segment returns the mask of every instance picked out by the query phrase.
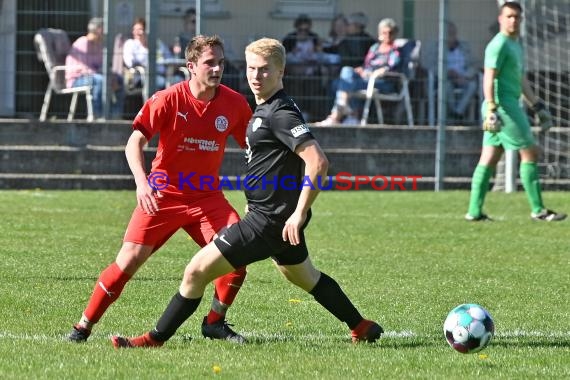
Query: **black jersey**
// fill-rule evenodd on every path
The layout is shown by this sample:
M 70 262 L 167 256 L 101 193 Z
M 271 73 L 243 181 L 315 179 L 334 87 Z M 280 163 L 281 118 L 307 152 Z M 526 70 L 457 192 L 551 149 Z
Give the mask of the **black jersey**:
M 247 148 L 246 157 L 247 173 L 244 179 L 244 188 L 249 207 L 267 215 L 270 219 L 284 223 L 295 210 L 302 187 L 304 176 L 304 164 L 302 159 L 295 153 L 295 149 L 301 144 L 314 138 L 306 124 L 300 111 L 294 101 L 281 89 L 273 96 L 265 102 L 257 106 L 247 128 L 246 139 Z

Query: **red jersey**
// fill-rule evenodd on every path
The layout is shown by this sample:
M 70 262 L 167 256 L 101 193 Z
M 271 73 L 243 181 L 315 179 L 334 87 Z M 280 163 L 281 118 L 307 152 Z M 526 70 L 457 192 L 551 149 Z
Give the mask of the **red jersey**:
M 188 82 L 184 81 L 156 93 L 146 101 L 134 120 L 132 129 L 139 130 L 149 141 L 156 133 L 160 133 L 156 155 L 152 163 L 152 169 L 149 178 L 157 173 L 162 174 L 152 179 L 160 190 L 167 193 L 183 195 L 196 195 L 197 192 L 218 191 L 219 185 L 219 170 L 221 166 L 227 139 L 231 134 L 241 147 L 245 147 L 245 134 L 252 111 L 244 96 L 223 85 L 218 86 L 216 95 L 208 102 L 199 101 L 191 93 Z

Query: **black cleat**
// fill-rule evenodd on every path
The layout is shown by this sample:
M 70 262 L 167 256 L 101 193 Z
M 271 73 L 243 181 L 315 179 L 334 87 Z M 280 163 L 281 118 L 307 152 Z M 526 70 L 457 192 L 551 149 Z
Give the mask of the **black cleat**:
M 373 321 L 365 320 L 360 324 L 364 324 L 363 328 L 357 327 L 358 330 L 363 330 L 363 331 L 352 330 L 352 343 L 364 342 L 373 343 L 380 338 L 381 334 L 385 332 L 380 325 Z
M 562 221 L 562 220 L 566 219 L 567 215 L 563 213 L 557 213 L 551 210 L 547 209 L 543 209 L 541 212 L 537 213 L 531 213 L 531 219 L 535 221 Z
M 91 330 L 83 327 L 78 324 L 73 325 L 73 329 L 69 335 L 68 338 L 69 341 L 80 343 L 86 342 L 91 333 Z
M 202 325 L 202 333 L 205 338 L 225 340 L 240 344 L 243 344 L 247 342 L 245 338 L 231 329 L 230 326 L 234 325 L 229 324 L 224 320 L 211 324 L 207 324 L 207 317 L 204 317 Z
M 480 215 L 476 217 L 469 214 L 466 214 L 465 216 L 465 220 L 471 222 L 479 222 L 492 221 L 494 220 L 487 215 L 485 214 L 480 214 Z

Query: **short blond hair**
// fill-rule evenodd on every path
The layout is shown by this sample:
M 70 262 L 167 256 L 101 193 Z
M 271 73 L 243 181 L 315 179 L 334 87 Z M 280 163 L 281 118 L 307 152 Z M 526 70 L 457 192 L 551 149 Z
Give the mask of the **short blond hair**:
M 245 49 L 245 53 L 252 53 L 260 56 L 272 62 L 281 69 L 285 69 L 286 59 L 286 51 L 284 47 L 280 41 L 275 39 L 269 38 L 262 38 L 248 44 Z

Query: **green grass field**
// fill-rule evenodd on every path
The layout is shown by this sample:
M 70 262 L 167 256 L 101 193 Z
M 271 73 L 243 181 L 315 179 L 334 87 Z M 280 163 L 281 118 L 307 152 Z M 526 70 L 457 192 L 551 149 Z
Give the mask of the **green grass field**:
M 307 238 L 315 266 L 334 277 L 366 317 L 380 321 L 387 333 L 377 344 L 350 344 L 348 328 L 325 311 L 308 294 L 286 282 L 268 260 L 250 265 L 247 280 L 227 317 L 251 342 L 243 346 L 203 339 L 200 332 L 201 319 L 208 311 L 212 290 L 210 286 L 199 309 L 162 349 L 113 350 L 109 337 L 113 334 L 137 335 L 152 328 L 179 285 L 183 269 L 198 247 L 179 232 L 142 268 L 94 330 L 87 344 L 73 344 L 64 340 L 72 325 L 80 317 L 99 272 L 114 259 L 135 201 L 134 192 L 59 191 L 0 191 L 0 378 L 101 379 L 117 378 L 176 379 L 214 378 L 233 379 L 295 379 L 474 378 L 547 379 L 570 378 L 570 223 L 532 223 L 524 194 L 490 193 L 486 209 L 496 222 L 472 224 L 463 221 L 468 192 L 324 192 L 317 201 Z M 468 302 L 479 303 L 488 309 L 494 318 L 497 333 L 490 346 L 479 354 L 465 355 L 454 352 L 443 338 L 442 327 L 445 316 L 455 305 Z M 554 192 L 543 195 L 549 208 L 569 211 L 569 193 Z M 238 210 L 243 210 L 243 193 L 230 191 L 227 195 Z

